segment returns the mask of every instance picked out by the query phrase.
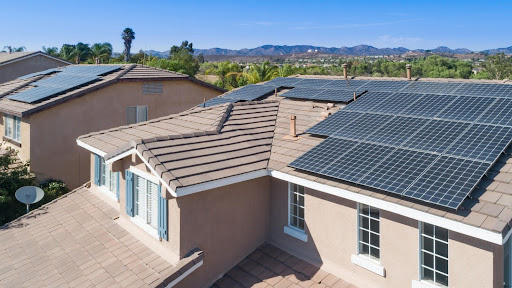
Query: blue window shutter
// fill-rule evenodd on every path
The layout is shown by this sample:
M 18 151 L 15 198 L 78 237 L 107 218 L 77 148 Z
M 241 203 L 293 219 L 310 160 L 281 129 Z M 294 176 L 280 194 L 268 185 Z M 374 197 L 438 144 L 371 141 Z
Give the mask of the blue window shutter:
M 167 241 L 168 239 L 167 217 L 168 213 L 167 206 L 167 199 L 163 197 L 162 198 L 161 190 L 161 186 L 158 186 L 158 195 L 159 193 L 158 202 L 158 230 L 159 236 Z
M 117 199 L 120 199 L 120 172 L 116 172 L 116 193 Z
M 94 181 L 95 185 L 100 186 L 100 175 L 101 163 L 100 156 L 95 154 L 95 169 L 94 173 L 95 176 Z
M 133 199 L 134 195 L 133 190 L 133 173 L 128 170 L 127 169 L 125 173 L 126 187 L 126 200 L 125 198 L 126 204 L 126 213 L 131 217 L 135 216 L 134 215 Z

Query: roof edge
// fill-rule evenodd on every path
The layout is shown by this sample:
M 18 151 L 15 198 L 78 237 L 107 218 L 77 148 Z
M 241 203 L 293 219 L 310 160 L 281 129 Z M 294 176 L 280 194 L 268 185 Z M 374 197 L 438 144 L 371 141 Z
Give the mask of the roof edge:
M 35 56 L 40 55 L 50 58 L 54 60 L 59 61 L 68 65 L 70 65 L 74 64 L 70 62 L 61 58 L 53 56 L 41 51 L 35 51 L 35 52 L 16 58 L 3 62 L 0 63 L 0 66 L 7 65 L 15 62 L 24 60 Z

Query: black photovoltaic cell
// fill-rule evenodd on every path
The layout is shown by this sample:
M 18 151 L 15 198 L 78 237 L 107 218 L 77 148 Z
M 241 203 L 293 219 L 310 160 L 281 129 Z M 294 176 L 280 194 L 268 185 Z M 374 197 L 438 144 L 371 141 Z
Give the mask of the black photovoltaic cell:
M 280 95 L 284 97 L 294 98 L 309 99 L 313 99 L 314 96 L 322 92 L 323 90 L 324 89 L 314 88 L 298 87 L 290 90 Z
M 330 164 L 334 161 L 333 155 L 338 156 L 354 148 L 359 143 L 356 141 L 341 139 L 332 137 L 328 138 L 310 150 L 305 154 L 292 162 L 290 166 L 312 172 L 318 173 Z
M 400 112 L 412 105 L 413 107 L 415 102 L 422 98 L 423 94 L 399 93 L 394 93 L 387 98 L 378 105 L 371 108 L 371 112 L 376 112 L 392 114 L 401 114 Z
M 334 136 L 346 138 L 357 139 L 362 140 L 370 135 L 393 118 L 393 116 L 389 115 L 377 114 L 365 113 L 359 117 L 353 122 L 337 130 L 329 136 Z M 343 108 L 342 110 L 336 113 L 337 114 L 341 112 L 343 114 L 352 112 L 343 112 Z
M 474 124 L 467 130 L 461 136 L 444 154 L 447 154 L 489 162 L 491 163 L 503 152 L 504 148 L 508 146 L 512 138 L 512 127 L 498 126 L 482 124 Z
M 401 147 L 440 153 L 446 150 L 457 138 L 462 133 L 471 125 L 470 123 L 439 120 L 430 120 L 430 122 L 422 128 L 420 129 L 405 142 Z
M 342 109 L 307 130 L 306 132 L 309 133 L 318 135 L 329 136 L 333 135 L 337 130 L 344 129 L 344 127 L 347 127 L 356 121 L 360 117 L 364 114 L 362 113 L 346 111 Z M 345 113 L 339 113 L 343 111 Z
M 405 142 L 412 135 L 419 130 L 431 120 L 428 119 L 409 117 L 396 116 L 379 128 L 365 138 L 364 140 L 370 142 L 374 142 L 398 146 Z
M 426 169 L 434 162 L 439 155 L 425 152 L 401 149 L 397 148 L 391 155 L 378 165 L 367 175 L 358 182 L 364 185 L 380 189 L 397 194 L 402 194 L 421 174 Z
M 457 88 L 461 85 L 461 83 L 437 82 L 423 82 L 413 81 L 400 92 L 409 93 L 417 93 L 436 94 L 440 94 L 449 95 Z
M 452 94 L 457 95 L 481 96 L 492 97 L 497 97 L 512 98 L 512 85 L 508 84 L 491 84 L 469 83 L 462 83 L 461 86 L 453 91 Z
M 272 86 L 277 87 L 282 87 L 291 88 L 295 87 L 294 84 L 302 80 L 302 78 L 289 78 L 277 77 L 265 83 L 264 85 Z
M 223 96 L 225 98 L 233 99 L 237 101 L 252 101 L 265 95 L 275 91 L 275 88 L 271 86 L 249 84 L 249 85 L 243 87 Z
M 435 116 L 441 112 L 444 108 L 448 106 L 454 101 L 456 97 L 444 95 L 424 94 L 421 98 L 412 105 L 400 112 L 400 114 L 405 115 L 426 117 L 430 118 Z
M 302 80 L 294 84 L 294 87 L 298 87 L 317 88 L 323 88 L 322 86 L 326 85 L 335 80 L 321 79 L 313 79 L 303 78 Z
M 350 111 L 374 112 L 379 109 L 379 105 L 384 103 L 393 97 L 393 93 L 389 92 L 367 92 L 359 97 L 356 101 L 352 102 L 342 110 Z
M 358 88 L 361 90 L 369 91 L 386 92 L 398 92 L 410 84 L 410 82 L 406 81 L 371 81 L 360 87 Z
M 216 97 L 207 101 L 203 104 L 200 104 L 197 106 L 202 107 L 208 107 L 221 104 L 228 103 L 232 103 L 236 102 L 236 100 L 222 97 Z
M 436 116 L 436 118 L 448 119 L 468 121 L 474 121 L 496 100 L 495 98 L 481 97 L 459 96 L 452 103 Z
M 476 122 L 483 123 L 487 123 L 499 125 L 503 125 L 512 126 L 512 99 L 498 99 Z
M 363 85 L 369 82 L 368 80 L 332 80 L 334 81 L 328 83 L 321 87 L 321 88 L 332 89 L 338 89 L 355 90 L 359 90 L 358 88 Z M 364 89 L 360 91 L 365 91 Z
M 411 185 L 411 187 L 405 191 L 403 195 L 428 202 L 452 208 L 457 209 L 466 197 L 474 188 L 479 181 L 483 176 L 489 167 L 488 163 L 452 157 L 442 155 Z
M 386 146 L 361 142 L 355 145 L 352 149 L 335 160 L 321 172 L 321 174 L 332 177 L 358 183 L 358 180 L 367 175 L 375 166 L 378 163 L 390 155 L 393 151 L 397 149 L 396 147 Z

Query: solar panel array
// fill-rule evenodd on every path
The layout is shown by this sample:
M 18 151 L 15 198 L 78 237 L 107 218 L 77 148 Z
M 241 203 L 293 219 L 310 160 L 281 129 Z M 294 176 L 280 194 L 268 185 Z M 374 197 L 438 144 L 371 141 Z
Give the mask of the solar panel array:
M 221 104 L 230 103 L 235 103 L 236 101 L 236 100 L 228 98 L 222 97 L 216 97 L 209 100 L 202 104 L 197 105 L 200 107 L 208 107 L 217 105 Z
M 57 68 L 53 68 L 42 71 L 33 73 L 31 73 L 17 78 L 20 79 L 27 79 L 35 76 L 46 75 L 56 72 L 60 72 L 61 70 Z
M 478 93 L 464 87 L 459 83 L 442 83 L 449 85 L 444 86 L 425 84 L 410 86 L 408 91 L 418 92 L 427 89 L 437 92 L 432 94 L 380 92 L 367 92 L 355 101 L 305 132 L 329 137 L 324 141 L 291 163 L 291 167 L 383 190 L 392 193 L 451 208 L 457 209 L 501 154 L 512 141 L 512 89 L 507 95 L 508 87 L 500 88 L 474 86 Z M 396 85 L 389 83 L 379 86 L 367 82 L 362 88 L 374 89 L 373 87 L 383 90 Z M 457 91 L 466 95 L 443 95 L 438 93 L 457 93 Z
M 256 99 L 271 93 L 275 91 L 275 88 L 270 86 L 260 85 L 249 84 L 249 85 L 243 87 L 223 96 L 225 98 L 232 99 L 238 101 L 252 101 Z
M 330 101 L 348 103 L 354 99 L 354 93 L 356 93 L 356 97 L 362 93 L 348 90 L 336 89 L 311 88 L 301 87 L 297 87 L 286 92 L 282 94 L 283 97 L 303 99 L 325 101 Z
M 99 80 L 100 76 L 120 69 L 123 66 L 114 65 L 96 66 L 92 65 L 90 66 L 69 66 L 61 68 L 51 69 L 36 73 L 25 75 L 27 78 L 39 75 L 47 75 L 52 73 L 56 73 L 54 76 L 31 83 L 35 87 L 30 89 L 25 90 L 15 94 L 7 96 L 8 99 L 14 100 L 27 103 L 32 103 L 44 100 L 59 94 L 81 86 Z

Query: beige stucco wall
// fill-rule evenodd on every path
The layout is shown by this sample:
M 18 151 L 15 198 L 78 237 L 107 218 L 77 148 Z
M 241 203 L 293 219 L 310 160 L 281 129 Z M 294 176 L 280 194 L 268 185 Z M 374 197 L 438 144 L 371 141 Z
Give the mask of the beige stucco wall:
M 190 108 L 202 102 L 204 97 L 208 99 L 217 96 L 219 92 L 193 83 L 189 81 L 165 81 L 162 95 L 142 95 L 142 82 L 121 82 L 35 114 L 30 116 L 30 131 L 22 128 L 22 139 L 30 132 L 30 144 L 26 145 L 22 142 L 22 154 L 31 159 L 31 170 L 46 177 L 61 179 L 70 187 L 74 188 L 89 180 L 89 152 L 75 144 L 77 137 L 88 133 L 110 128 L 126 125 L 126 108 L 129 106 L 148 105 L 148 118 L 151 119 L 177 113 Z
M 305 211 L 306 233 L 309 239 L 306 243 L 284 233 L 283 228 L 288 222 L 288 183 L 272 177 L 271 184 L 271 213 L 269 242 L 309 262 L 319 266 L 323 269 L 359 287 L 411 287 L 412 281 L 419 279 L 419 236 L 418 221 L 387 211 L 381 210 L 380 232 L 381 254 L 380 265 L 386 269 L 385 278 L 351 263 L 351 255 L 357 254 L 357 203 L 311 189 L 305 188 Z M 450 287 L 503 287 L 503 251 L 501 246 L 450 231 L 449 250 L 449 260 Z
M 57 60 L 45 56 L 39 55 L 31 57 L 21 60 L 3 65 L 0 65 L 0 83 L 6 82 L 31 73 L 38 72 L 52 68 L 66 66 L 67 64 Z

